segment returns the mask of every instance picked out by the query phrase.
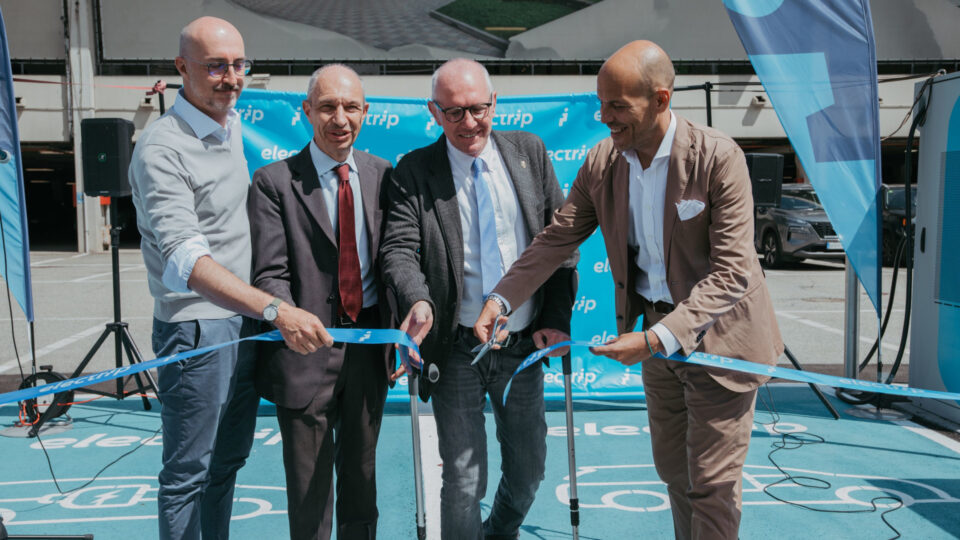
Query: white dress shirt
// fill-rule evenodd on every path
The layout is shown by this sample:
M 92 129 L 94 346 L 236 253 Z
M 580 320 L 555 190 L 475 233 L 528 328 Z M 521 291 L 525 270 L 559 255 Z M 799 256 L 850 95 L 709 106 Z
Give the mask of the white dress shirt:
M 671 110 L 671 120 L 667 131 L 649 166 L 644 170 L 635 151 L 629 150 L 622 153 L 629 165 L 629 202 L 630 226 L 628 232 L 628 243 L 637 250 L 636 263 L 641 271 L 637 273 L 635 291 L 651 302 L 674 303 L 667 285 L 663 237 L 665 196 L 670 155 L 676 132 L 676 119 Z M 651 329 L 661 341 L 668 356 L 680 349 L 679 344 L 675 337 L 664 325 L 657 323 Z
M 349 181 L 353 194 L 356 243 L 360 265 L 363 293 L 363 308 L 369 307 L 377 303 L 378 299 L 372 268 L 372 261 L 370 255 L 370 243 L 364 212 L 362 193 L 357 169 L 352 148 L 345 163 L 349 166 Z M 310 155 L 318 175 L 324 202 L 334 231 L 338 231 L 338 218 L 339 202 L 338 198 L 339 178 L 334 169 L 342 163 L 335 160 L 324 152 L 311 140 L 310 147 Z
M 447 149 L 459 204 L 464 253 L 464 284 L 460 307 L 460 324 L 471 328 L 478 319 L 484 300 L 480 256 L 496 256 L 496 254 L 482 254 L 475 188 L 471 167 L 475 158 L 460 151 L 447 140 Z M 528 235 L 515 188 L 494 141 L 491 137 L 479 156 L 486 165 L 491 197 L 494 208 L 498 244 L 505 271 L 509 269 L 528 244 Z M 510 332 L 524 329 L 532 322 L 534 311 L 532 301 L 528 300 L 511 314 L 507 327 Z

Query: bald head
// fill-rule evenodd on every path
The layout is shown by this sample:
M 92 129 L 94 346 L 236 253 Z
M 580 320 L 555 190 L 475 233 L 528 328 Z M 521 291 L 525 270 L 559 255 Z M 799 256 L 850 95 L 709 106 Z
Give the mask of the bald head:
M 487 94 L 493 94 L 493 86 L 489 74 L 483 65 L 473 60 L 464 58 L 458 58 L 447 61 L 434 72 L 431 83 L 431 98 L 437 101 L 438 88 L 445 90 L 452 86 L 459 87 L 483 88 Z
M 324 87 L 333 85 L 338 86 L 355 88 L 359 90 L 361 99 L 363 99 L 363 87 L 362 82 L 358 74 L 351 68 L 342 64 L 329 64 L 316 70 L 312 75 L 308 83 L 307 92 L 308 100 L 316 93 L 322 91 Z
M 242 37 L 237 29 L 228 21 L 215 17 L 206 16 L 196 19 L 183 28 L 180 34 L 179 49 L 179 56 L 193 57 L 197 56 L 210 44 L 218 42 L 240 44 L 241 50 L 243 46 Z
M 189 102 L 223 126 L 243 87 L 245 70 L 242 66 L 246 59 L 243 40 L 238 30 L 227 21 L 214 17 L 201 17 L 191 22 L 180 33 L 180 54 L 175 60 L 175 64 L 183 79 L 183 94 Z
M 644 167 L 648 166 L 656 152 L 669 126 L 672 116 L 669 108 L 672 95 L 675 75 L 670 59 L 660 47 L 649 41 L 634 41 L 619 49 L 602 65 L 597 78 L 597 93 L 601 106 L 601 121 L 609 127 L 614 146 L 621 151 L 634 150 Z
M 481 153 L 488 143 L 495 114 L 496 96 L 488 73 L 484 67 L 474 60 L 460 58 L 447 61 L 434 73 L 432 81 L 432 101 L 427 104 L 437 124 L 441 127 L 448 142 L 455 148 L 466 155 L 476 157 Z
M 314 130 L 313 141 L 319 149 L 338 162 L 344 162 L 348 159 L 355 141 L 362 127 L 364 118 L 369 106 L 365 101 L 361 80 L 355 71 L 345 65 L 332 64 L 316 70 L 309 81 L 307 92 L 307 99 L 302 102 L 303 109 Z
M 599 75 L 603 75 L 623 81 L 633 81 L 640 93 L 649 94 L 661 88 L 666 89 L 672 93 L 674 84 L 675 74 L 673 64 L 665 51 L 653 42 L 644 40 L 638 40 L 627 44 L 618 50 L 605 61 L 600 70 Z

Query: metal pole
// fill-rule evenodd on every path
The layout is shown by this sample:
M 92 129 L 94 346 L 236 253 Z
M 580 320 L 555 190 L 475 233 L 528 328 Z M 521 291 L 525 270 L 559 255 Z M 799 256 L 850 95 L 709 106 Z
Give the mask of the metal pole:
M 573 540 L 579 540 L 579 503 L 577 491 L 577 471 L 575 453 L 572 393 L 571 382 L 572 378 L 571 357 L 569 352 L 562 357 L 562 369 L 564 377 L 564 388 L 566 412 L 566 426 L 570 490 L 569 505 Z
M 419 395 L 418 373 L 408 373 L 410 405 L 415 483 L 417 536 L 418 540 L 426 540 L 426 526 L 424 506 L 424 499 L 423 476 L 421 458 L 420 435 L 418 403 Z
M 859 331 L 859 281 L 848 257 L 845 264 L 845 307 L 844 330 L 844 376 L 853 379 L 858 378 L 858 353 Z

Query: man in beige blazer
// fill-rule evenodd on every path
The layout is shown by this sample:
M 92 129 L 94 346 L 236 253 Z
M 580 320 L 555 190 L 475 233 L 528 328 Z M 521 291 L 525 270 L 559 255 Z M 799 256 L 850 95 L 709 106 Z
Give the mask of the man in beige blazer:
M 756 390 L 768 377 L 703 367 L 651 357 L 654 352 L 667 355 L 700 351 L 772 365 L 784 349 L 771 302 L 753 244 L 753 204 L 749 176 L 743 153 L 734 141 L 718 131 L 692 123 L 673 114 L 669 106 L 673 91 L 674 69 L 667 54 L 652 42 L 638 41 L 625 45 L 605 62 L 598 75 L 597 88 L 602 120 L 612 133 L 590 151 L 563 206 L 492 291 L 501 302 L 488 300 L 474 330 L 481 341 L 487 339 L 501 307 L 520 305 L 598 225 L 602 232 L 615 286 L 616 319 L 619 338 L 591 350 L 629 366 L 641 362 L 655 466 L 668 488 L 677 538 L 737 539 L 741 510 L 741 475 L 751 433 Z M 640 314 L 644 315 L 644 331 L 632 331 Z

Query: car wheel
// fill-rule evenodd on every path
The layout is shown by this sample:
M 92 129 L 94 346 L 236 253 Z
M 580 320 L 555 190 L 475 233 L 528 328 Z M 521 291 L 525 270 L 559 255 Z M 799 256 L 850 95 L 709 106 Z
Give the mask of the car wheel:
M 774 230 L 768 230 L 763 237 L 763 256 L 762 260 L 765 266 L 769 268 L 776 268 L 782 266 L 784 262 L 784 258 L 781 249 L 779 241 Z

